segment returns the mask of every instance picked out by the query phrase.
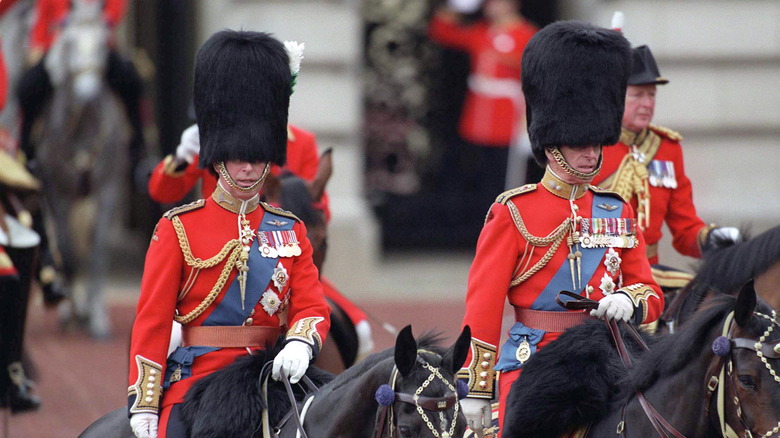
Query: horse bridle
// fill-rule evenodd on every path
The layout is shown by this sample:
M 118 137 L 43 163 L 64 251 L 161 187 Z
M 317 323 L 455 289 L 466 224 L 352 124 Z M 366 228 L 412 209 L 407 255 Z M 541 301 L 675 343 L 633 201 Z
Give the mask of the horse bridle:
M 641 391 L 637 390 L 635 395 L 647 417 L 661 438 L 668 438 L 670 434 L 676 438 L 687 438 L 678 431 L 654 408 Z M 598 308 L 599 302 L 568 291 L 561 291 L 556 298 L 558 304 L 568 309 L 579 310 L 590 310 Z M 615 320 L 610 319 L 605 321 L 608 327 L 619 356 L 625 368 L 630 370 L 633 366 L 631 359 L 617 324 Z M 633 326 L 621 320 L 633 338 L 646 352 L 650 349 Z M 616 434 L 623 436 L 625 432 L 627 402 L 622 411 L 621 420 L 617 425 Z M 564 295 L 574 299 L 567 301 L 563 301 L 559 295 Z
M 717 415 L 722 435 L 726 438 L 739 438 L 739 436 L 725 420 L 725 387 L 718 383 L 723 382 L 725 372 L 730 377 L 729 382 L 735 388 L 732 360 L 730 356 L 733 349 L 738 348 L 753 350 L 767 368 L 776 382 L 780 384 L 780 378 L 766 358 L 776 359 L 780 357 L 780 339 L 768 345 L 764 343 L 776 326 L 780 327 L 776 313 L 773 309 L 771 317 L 759 312 L 753 313 L 768 320 L 772 323 L 757 341 L 745 338 L 733 338 L 733 310 L 726 318 L 721 336 L 713 342 L 713 351 L 716 355 L 710 366 L 706 375 L 709 376 L 707 387 L 708 391 L 705 404 L 705 411 L 709 414 L 710 398 L 717 388 Z M 668 433 L 677 438 L 685 438 L 685 436 L 673 427 L 650 403 L 641 391 L 636 391 L 636 396 L 646 415 L 658 433 L 663 438 L 668 438 Z M 626 369 L 631 369 L 631 360 L 615 320 L 608 320 L 607 323 L 619 354 Z M 559 293 L 575 299 L 565 302 L 556 297 L 559 304 L 569 309 L 590 309 L 598 307 L 598 302 L 567 291 L 563 291 Z M 752 438 L 752 434 L 749 430 L 738 398 L 735 393 L 733 400 L 736 407 L 736 412 L 743 429 L 743 437 Z M 637 331 L 631 324 L 621 321 L 632 336 L 643 349 L 649 351 L 648 347 Z M 625 406 L 623 410 L 622 419 L 617 428 L 617 435 L 623 435 L 625 431 Z M 777 426 L 760 436 L 767 438 L 780 432 L 780 420 Z
M 384 393 L 384 398 L 388 403 L 384 404 L 380 401 L 380 409 L 378 413 L 375 429 L 375 438 L 381 438 L 386 425 L 390 433 L 389 438 L 394 437 L 395 427 L 393 416 L 393 401 L 399 401 L 414 405 L 417 411 L 433 435 L 438 438 L 453 438 L 459 412 L 458 393 L 454 385 L 442 376 L 438 367 L 433 367 L 418 355 L 415 361 L 430 373 L 427 379 L 416 389 L 414 394 L 396 392 L 395 388 L 399 373 L 397 367 L 393 367 L 389 384 L 383 385 L 377 390 L 377 399 L 380 400 L 380 392 Z M 445 384 L 452 393 L 452 395 L 440 397 L 430 397 L 419 395 L 434 379 L 438 379 Z M 443 430 L 446 424 L 444 412 L 454 407 L 454 411 L 449 430 L 439 432 L 426 414 L 424 410 L 438 412 L 440 423 Z M 427 353 L 436 354 L 431 352 L 422 350 Z M 391 396 L 387 397 L 388 392 Z
M 776 382 L 780 385 L 780 377 L 766 358 L 775 359 L 780 358 L 780 340 L 769 343 L 764 343 L 776 326 L 780 327 L 776 313 L 773 309 L 771 316 L 755 311 L 754 315 L 767 319 L 771 323 L 758 340 L 743 338 L 733 338 L 734 328 L 733 320 L 734 312 L 732 311 L 725 320 L 722 335 L 713 342 L 713 351 L 716 355 L 707 372 L 708 379 L 705 409 L 709 414 L 712 395 L 716 393 L 716 415 L 722 435 L 727 438 L 738 438 L 742 436 L 749 438 L 753 436 L 744 417 L 740 401 L 736 393 L 736 387 L 732 353 L 734 349 L 745 349 L 754 351 Z M 733 400 L 743 433 L 739 434 L 726 422 L 725 409 L 725 384 L 724 379 L 726 375 L 733 394 Z M 780 432 L 780 420 L 776 426 L 760 436 L 767 438 Z

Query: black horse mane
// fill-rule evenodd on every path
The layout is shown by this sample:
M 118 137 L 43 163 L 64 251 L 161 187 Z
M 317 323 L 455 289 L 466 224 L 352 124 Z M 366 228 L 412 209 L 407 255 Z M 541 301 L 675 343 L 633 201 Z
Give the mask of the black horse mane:
M 629 379 L 632 383 L 632 393 L 636 390 L 643 391 L 653 385 L 660 377 L 672 374 L 680 370 L 689 364 L 702 350 L 690 347 L 698 346 L 709 349 L 711 342 L 706 340 L 714 328 L 720 330 L 727 314 L 734 309 L 737 297 L 729 295 L 720 295 L 712 299 L 710 304 L 700 310 L 674 334 L 660 336 L 655 343 L 655 347 L 645 354 L 640 362 L 635 365 L 634 369 L 630 372 Z M 757 339 L 764 331 L 767 323 L 762 318 L 752 318 L 747 326 L 742 329 Z M 759 301 L 755 311 L 771 316 L 771 309 Z
M 776 226 L 755 237 L 738 244 L 727 245 L 725 242 L 706 254 L 697 270 L 696 276 L 684 289 L 681 293 L 685 298 L 677 319 L 680 324 L 693 314 L 709 292 L 732 294 L 742 285 L 756 276 L 764 272 L 780 259 L 780 226 Z
M 188 436 L 196 436 L 200 438 L 215 438 L 229 436 L 247 436 L 249 428 L 260 428 L 262 403 L 259 377 L 264 366 L 275 358 L 283 346 L 283 338 L 280 338 L 273 348 L 260 351 L 255 354 L 238 358 L 234 363 L 199 380 L 187 393 L 181 407 L 182 420 L 188 429 Z M 314 367 L 309 367 L 306 374 L 322 391 L 331 391 L 355 381 L 356 378 L 386 359 L 393 357 L 394 349 L 390 348 L 368 356 L 364 360 L 337 376 L 331 374 Z M 270 424 L 278 424 L 291 407 L 290 403 L 282 383 L 269 378 L 268 393 L 269 418 Z M 445 349 L 439 346 L 442 336 L 437 333 L 426 333 L 417 339 L 418 349 L 424 349 L 440 355 L 444 354 Z M 300 385 L 293 385 L 297 400 L 301 401 L 305 395 Z
M 335 377 L 329 386 L 323 390 L 333 391 L 351 383 L 357 378 L 383 361 L 394 356 L 394 346 L 387 349 L 371 354 L 358 363 L 354 365 Z M 436 332 L 427 332 L 417 339 L 417 344 L 418 350 L 427 350 L 439 355 L 443 355 L 446 349 L 440 346 L 443 338 L 443 334 Z
M 673 374 L 691 363 L 692 359 L 712 343 L 706 338 L 722 324 L 727 313 L 735 308 L 736 297 L 725 295 L 716 297 L 707 307 L 702 309 L 675 334 L 659 335 L 641 334 L 651 351 L 643 351 L 630 335 L 621 330 L 622 336 L 633 360 L 634 367 L 630 372 L 624 368 L 615 348 L 611 335 L 605 323 L 599 320 L 590 320 L 565 332 L 556 340 L 538 352 L 524 365 L 522 374 L 514 384 L 508 397 L 507 414 L 502 435 L 506 438 L 520 437 L 529 438 L 555 437 L 596 422 L 605 417 L 616 404 L 625 403 L 625 398 L 639 390 L 646 390 L 663 376 Z M 763 332 L 766 322 L 754 317 L 745 329 L 756 338 Z M 770 315 L 772 310 L 760 303 L 756 310 Z
M 188 429 L 188 436 L 195 436 L 203 438 L 215 438 L 229 436 L 247 436 L 248 429 L 260 427 L 261 415 L 263 403 L 259 378 L 265 365 L 274 359 L 285 343 L 281 336 L 273 348 L 259 351 L 255 354 L 240 357 L 234 363 L 199 380 L 187 393 L 181 407 L 182 420 Z M 269 422 L 276 425 L 291 408 L 286 392 L 282 383 L 269 378 L 268 392 Z M 305 374 L 318 386 L 322 386 L 333 380 L 333 375 L 314 367 L 310 367 Z M 297 400 L 301 400 L 305 395 L 300 385 L 293 385 Z
M 536 353 L 523 365 L 520 377 L 513 384 L 507 401 L 506 416 L 501 435 L 506 438 L 543 438 L 556 437 L 603 417 L 609 413 L 609 404 L 619 391 L 618 382 L 624 379 L 627 373 L 614 347 L 610 333 L 604 321 L 592 319 L 580 325 L 567 330 L 558 339 Z M 639 347 L 627 334 L 623 337 L 633 358 L 641 354 Z M 653 340 L 648 334 L 646 341 L 651 344 Z

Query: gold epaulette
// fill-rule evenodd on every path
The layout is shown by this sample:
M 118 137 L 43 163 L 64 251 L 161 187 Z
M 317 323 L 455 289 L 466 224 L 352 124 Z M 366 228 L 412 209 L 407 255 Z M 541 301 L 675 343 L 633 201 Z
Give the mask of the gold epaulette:
M 593 191 L 597 193 L 605 195 L 612 196 L 620 200 L 625 203 L 626 203 L 625 199 L 619 194 L 611 190 L 605 189 L 594 185 L 590 185 L 589 188 Z
M 199 199 L 199 200 L 173 208 L 166 212 L 163 217 L 170 220 L 174 217 L 183 213 L 191 211 L 202 208 L 205 204 L 205 199 Z
M 664 137 L 677 142 L 681 141 L 684 137 L 678 132 L 665 127 L 660 126 L 651 124 L 649 128 L 658 134 Z
M 286 210 L 269 205 L 265 202 L 261 202 L 261 204 L 266 211 L 282 216 L 287 217 L 293 219 L 298 222 L 302 222 L 297 216 L 290 212 Z
M 527 184 L 504 192 L 497 197 L 495 201 L 496 203 L 505 204 L 513 197 L 521 194 L 530 192 L 535 190 L 538 184 Z

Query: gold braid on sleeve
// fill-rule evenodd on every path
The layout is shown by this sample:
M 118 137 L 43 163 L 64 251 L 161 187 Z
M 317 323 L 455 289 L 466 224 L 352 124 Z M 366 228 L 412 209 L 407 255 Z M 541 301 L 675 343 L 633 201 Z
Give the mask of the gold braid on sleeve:
M 206 260 L 194 257 L 190 248 L 184 227 L 178 217 L 172 217 L 172 223 L 186 264 L 194 269 L 212 268 L 227 258 L 227 260 L 217 281 L 209 293 L 197 307 L 185 315 L 175 315 L 174 320 L 182 324 L 185 324 L 193 320 L 202 314 L 214 301 L 225 285 L 241 253 L 242 248 L 239 239 L 233 239 L 227 242 L 218 254 Z
M 533 252 L 525 252 L 516 270 L 517 275 L 510 283 L 510 287 L 516 286 L 523 282 L 540 270 L 548 263 L 564 240 L 572 219 L 568 218 L 565 220 L 548 235 L 544 237 L 535 236 L 530 233 L 524 223 L 519 211 L 515 205 L 511 202 L 506 204 L 508 205 L 512 219 L 523 238 L 531 245 L 535 247 L 543 247 L 550 246 L 547 251 L 541 259 L 528 269 L 524 269 L 523 265 L 527 265 Z

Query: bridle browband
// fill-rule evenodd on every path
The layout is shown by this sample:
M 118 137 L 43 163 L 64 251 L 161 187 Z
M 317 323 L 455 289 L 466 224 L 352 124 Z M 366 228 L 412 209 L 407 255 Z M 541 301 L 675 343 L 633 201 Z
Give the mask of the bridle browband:
M 375 429 L 375 438 L 381 438 L 387 425 L 391 438 L 395 435 L 395 428 L 393 402 L 398 401 L 413 405 L 433 435 L 438 438 L 454 438 L 454 430 L 456 426 L 459 411 L 458 392 L 453 383 L 445 379 L 441 374 L 438 367 L 434 367 L 418 355 L 415 361 L 431 373 L 416 390 L 414 394 L 394 391 L 398 378 L 399 372 L 395 364 L 391 373 L 389 384 L 382 385 L 377 391 L 377 400 L 380 404 Z M 451 395 L 440 397 L 421 396 L 422 391 L 436 378 L 445 384 L 452 393 Z M 428 417 L 425 410 L 439 413 L 439 419 L 442 429 L 441 434 Z M 455 408 L 449 430 L 443 430 L 446 426 L 444 412 Z M 423 353 L 437 354 L 427 350 L 418 350 L 418 353 Z

